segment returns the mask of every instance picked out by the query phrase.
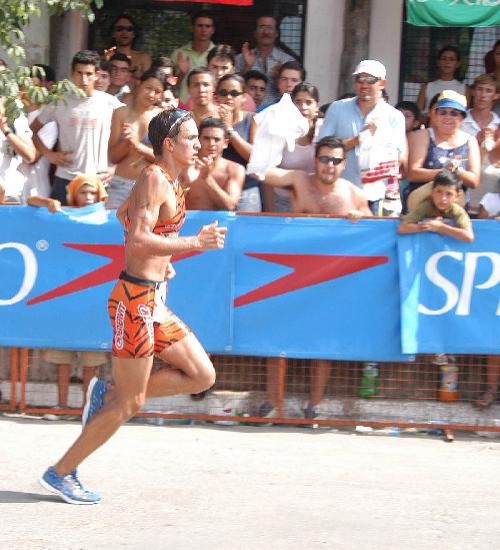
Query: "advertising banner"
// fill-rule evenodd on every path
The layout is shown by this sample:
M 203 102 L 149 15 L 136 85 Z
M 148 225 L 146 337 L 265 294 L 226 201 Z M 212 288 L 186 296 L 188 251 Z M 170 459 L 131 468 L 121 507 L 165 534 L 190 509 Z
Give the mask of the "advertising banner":
M 479 220 L 474 222 L 475 239 L 473 243 L 464 243 L 432 234 L 406 235 L 398 240 L 400 269 L 402 336 L 402 348 L 405 353 L 463 353 L 500 354 L 500 253 L 498 220 Z
M 407 14 L 407 22 L 412 25 L 421 26 L 453 27 L 457 26 L 462 27 L 483 27 L 500 25 L 500 0 L 406 0 Z
M 180 254 L 171 258 L 177 275 L 169 282 L 167 305 L 189 325 L 209 352 L 247 355 L 360 360 L 400 361 L 417 352 L 500 353 L 499 322 L 500 257 L 498 221 L 475 221 L 476 242 L 467 244 L 435 235 L 396 235 L 397 220 L 367 219 L 354 223 L 341 219 L 239 215 L 233 213 L 190 211 L 181 234 L 194 235 L 202 225 L 215 221 L 228 227 L 225 249 Z M 107 310 L 107 298 L 124 264 L 123 231 L 113 212 L 99 204 L 52 214 L 43 208 L 4 205 L 0 210 L 0 346 L 34 347 L 85 350 L 109 350 L 112 336 Z

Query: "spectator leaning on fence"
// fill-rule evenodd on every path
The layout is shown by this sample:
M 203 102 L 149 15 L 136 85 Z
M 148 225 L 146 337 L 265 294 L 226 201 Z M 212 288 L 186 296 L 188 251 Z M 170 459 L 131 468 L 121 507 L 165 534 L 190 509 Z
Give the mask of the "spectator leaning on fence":
M 425 199 L 413 210 L 403 217 L 398 229 L 398 233 L 405 234 L 427 232 L 431 232 L 451 237 L 464 242 L 472 242 L 474 238 L 471 221 L 466 211 L 456 203 L 460 190 L 460 181 L 457 174 L 444 168 L 436 175 L 432 185 L 430 197 Z
M 66 205 L 66 187 L 72 179 L 81 173 L 96 173 L 106 182 L 112 173 L 108 166 L 108 145 L 113 111 L 122 104 L 114 97 L 104 92 L 95 90 L 96 73 L 101 59 L 96 51 L 84 50 L 79 52 L 73 57 L 71 67 L 71 77 L 76 86 L 83 91 L 84 97 L 69 95 L 56 105 L 46 106 L 32 123 L 33 139 L 38 151 L 48 159 L 50 163 L 56 165 L 56 169 L 51 196 Z M 53 121 L 57 123 L 59 138 L 59 149 L 55 151 L 48 149 L 38 135 L 44 125 Z
M 265 184 L 278 188 L 290 188 L 292 211 L 296 213 L 307 213 L 343 216 L 352 221 L 356 221 L 363 216 L 371 216 L 371 212 L 361 190 L 350 182 L 341 177 L 345 165 L 346 155 L 345 146 L 342 140 L 333 136 L 326 136 L 315 145 L 314 173 L 310 173 L 302 170 L 288 170 L 281 168 L 272 168 L 265 172 Z M 331 366 L 331 362 L 327 360 L 315 360 L 311 367 L 311 381 L 309 402 L 304 411 L 305 418 L 315 418 L 319 415 L 318 407 L 323 397 Z M 275 418 L 279 383 L 279 369 L 275 361 L 269 357 L 267 365 L 267 388 L 268 400 L 261 405 L 259 415 L 266 417 Z

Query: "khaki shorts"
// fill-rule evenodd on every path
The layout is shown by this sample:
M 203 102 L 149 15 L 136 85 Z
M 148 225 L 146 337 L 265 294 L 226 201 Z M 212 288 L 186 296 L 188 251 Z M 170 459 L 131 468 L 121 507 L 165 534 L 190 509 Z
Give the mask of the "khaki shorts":
M 78 352 L 69 350 L 49 350 L 51 349 L 43 351 L 43 359 L 49 363 L 60 364 L 72 364 L 75 358 L 79 355 L 79 365 L 86 367 L 95 367 L 107 362 L 108 358 L 106 353 L 102 352 L 82 351 Z

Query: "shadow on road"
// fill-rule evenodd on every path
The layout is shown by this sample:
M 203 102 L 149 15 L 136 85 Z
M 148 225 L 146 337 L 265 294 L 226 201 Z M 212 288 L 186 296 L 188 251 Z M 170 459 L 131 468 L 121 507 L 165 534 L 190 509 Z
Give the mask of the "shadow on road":
M 4 491 L 0 490 L 0 503 L 36 503 L 46 501 L 57 502 L 64 503 L 56 496 L 46 495 L 35 493 L 29 493 L 13 491 Z

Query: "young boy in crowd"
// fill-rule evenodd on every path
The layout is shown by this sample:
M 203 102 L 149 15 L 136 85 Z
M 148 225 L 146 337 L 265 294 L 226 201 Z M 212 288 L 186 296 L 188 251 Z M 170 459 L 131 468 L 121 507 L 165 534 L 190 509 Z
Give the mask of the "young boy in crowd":
M 412 211 L 404 216 L 398 228 L 399 234 L 407 234 L 425 232 L 433 232 L 449 236 L 464 242 L 472 242 L 474 238 L 471 221 L 465 210 L 456 203 L 459 195 L 460 181 L 456 174 L 446 169 L 439 171 L 434 180 L 430 197 L 424 200 Z
M 70 207 L 79 208 L 107 200 L 107 194 L 103 183 L 96 175 L 88 174 L 81 174 L 73 179 L 67 186 L 67 202 Z M 55 409 L 68 409 L 68 401 L 69 385 L 71 381 L 71 366 L 76 358 L 77 352 L 66 350 L 49 350 L 44 351 L 43 356 L 44 360 L 58 366 L 58 403 Z M 107 362 L 107 355 L 103 352 L 82 351 L 78 353 L 80 362 L 82 366 L 82 391 L 85 396 L 90 380 L 96 375 L 97 367 Z M 27 197 L 27 203 L 32 206 L 46 207 L 52 214 L 62 210 L 60 201 L 51 198 L 39 196 Z M 57 419 L 54 415 L 46 415 L 46 419 L 52 420 Z
M 406 134 L 419 129 L 421 123 L 420 120 L 421 114 L 419 109 L 415 103 L 410 101 L 401 101 L 395 105 L 395 108 L 403 114 L 405 118 L 405 124 Z

